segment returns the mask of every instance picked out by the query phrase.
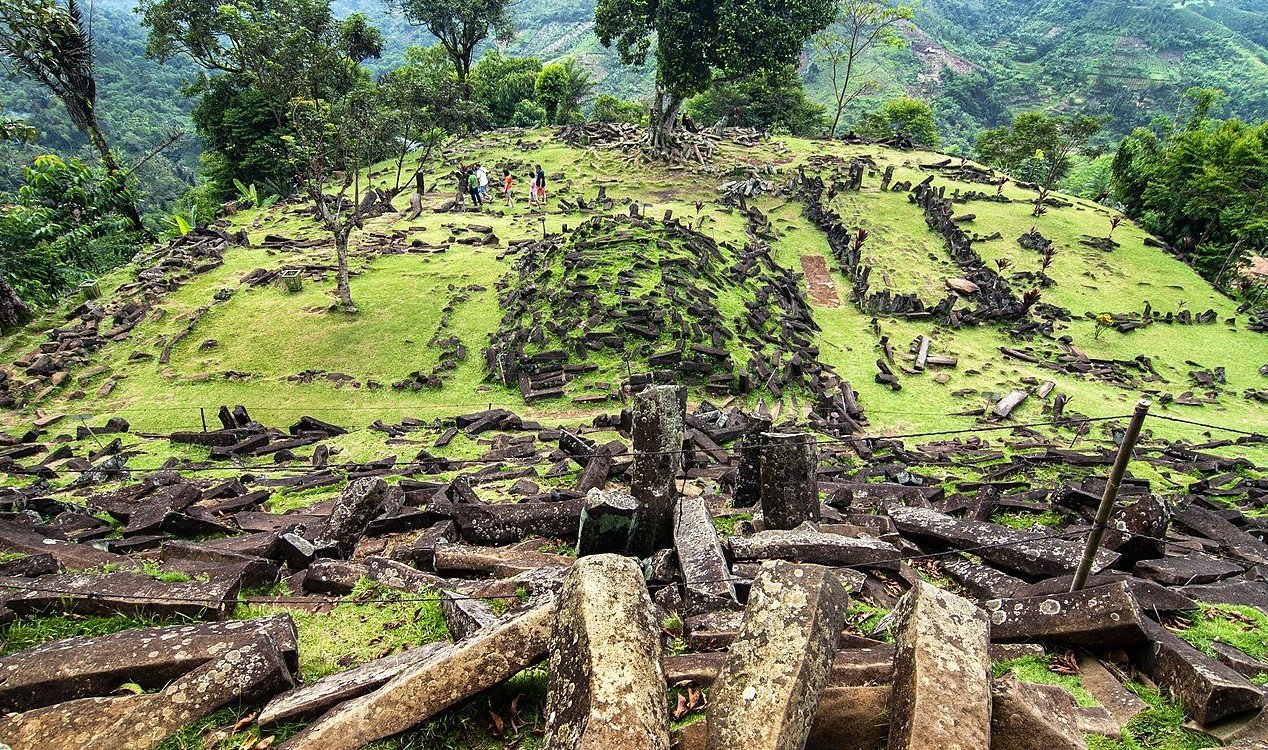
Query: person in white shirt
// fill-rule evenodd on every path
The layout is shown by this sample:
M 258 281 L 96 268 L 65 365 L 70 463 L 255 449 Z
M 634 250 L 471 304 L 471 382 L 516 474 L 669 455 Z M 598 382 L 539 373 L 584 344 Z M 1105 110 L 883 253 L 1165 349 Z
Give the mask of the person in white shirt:
M 488 173 L 485 167 L 482 165 L 477 165 L 476 174 L 482 201 L 487 202 L 489 179 Z

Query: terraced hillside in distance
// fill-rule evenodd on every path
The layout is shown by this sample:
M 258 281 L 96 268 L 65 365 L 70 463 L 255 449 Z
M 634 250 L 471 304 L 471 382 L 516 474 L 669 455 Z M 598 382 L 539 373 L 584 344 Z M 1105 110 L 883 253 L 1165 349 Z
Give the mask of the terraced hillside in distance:
M 428 191 L 411 196 L 417 157 L 366 169 L 365 223 L 350 241 L 352 314 L 335 309 L 335 247 L 303 198 L 236 212 L 155 247 L 0 343 L 0 743 L 57 750 L 81 747 L 66 726 L 106 748 L 121 735 L 143 748 L 532 750 L 597 730 L 590 696 L 620 696 L 625 718 L 679 748 L 705 748 L 705 723 L 734 747 L 756 747 L 751 732 L 800 734 L 809 750 L 875 750 L 923 721 L 950 722 L 984 746 L 1050 733 L 1056 748 L 1196 750 L 1262 734 L 1268 592 L 1257 571 L 1268 564 L 1268 311 L 1230 302 L 1133 223 L 1094 203 L 1053 193 L 1036 212 L 1036 190 L 961 158 L 874 143 L 768 137 L 746 128 L 692 137 L 699 161 L 644 164 L 622 126 L 594 123 L 555 130 L 503 130 L 449 140 L 423 171 Z M 1130 416 L 1142 397 L 1151 402 L 1086 591 L 1067 593 Z M 454 206 L 459 163 L 515 175 L 515 205 Z M 750 669 L 817 712 L 776 711 L 744 695 Z M 539 163 L 548 177 L 545 208 L 528 205 L 528 172 Z

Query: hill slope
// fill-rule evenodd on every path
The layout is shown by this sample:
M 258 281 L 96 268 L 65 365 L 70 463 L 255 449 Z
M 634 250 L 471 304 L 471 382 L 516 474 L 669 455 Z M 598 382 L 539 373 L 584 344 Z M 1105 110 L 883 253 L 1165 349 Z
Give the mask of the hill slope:
M 976 425 L 1001 395 L 1054 382 L 1012 412 L 1014 422 L 1047 420 L 1058 394 L 1069 401 L 1068 412 L 1100 417 L 1126 413 L 1140 392 L 1156 395 L 1160 411 L 1249 431 L 1268 424 L 1260 368 L 1268 359 L 1268 339 L 1250 329 L 1256 319 L 1216 293 L 1187 267 L 1149 244 L 1142 231 L 1124 222 L 1106 246 L 1110 212 L 1091 203 L 1064 199 L 1037 220 L 1029 214 L 1034 194 L 1010 184 L 998 193 L 977 170 L 939 163 L 938 155 L 823 142 L 773 140 L 753 147 L 725 144 L 710 167 L 671 169 L 630 165 L 620 150 L 569 148 L 547 132 L 509 131 L 448 145 L 445 162 L 477 160 L 525 174 L 530 163 L 544 164 L 553 190 L 550 210 L 542 216 L 519 204 L 477 213 L 438 212 L 452 196 L 446 187 L 429 195 L 416 221 L 391 212 L 373 219 L 355 241 L 353 295 L 361 311 L 355 318 L 330 314 L 330 246 L 300 202 L 232 216 L 224 230 L 246 232 L 251 246 L 182 252 L 164 265 L 162 252 L 103 281 L 107 300 L 119 289 L 139 306 L 99 325 L 100 330 L 140 321 L 87 356 L 48 394 L 51 371 L 11 368 L 7 388 L 43 412 L 124 416 L 145 431 L 198 428 L 200 407 L 240 403 L 265 414 L 331 416 L 359 409 L 380 418 L 440 416 L 493 403 L 534 414 L 573 414 L 616 409 L 628 376 L 686 367 L 648 357 L 677 347 L 705 365 L 687 382 L 750 401 L 782 402 L 799 415 L 817 405 L 828 371 L 851 384 L 873 433 Z M 558 360 L 581 366 L 525 410 L 521 385 L 482 355 L 491 343 L 535 324 L 544 333 L 518 340 L 523 357 L 569 344 Z M 952 200 L 953 226 L 973 238 L 967 253 L 951 251 L 906 188 L 926 180 Z M 624 232 L 601 259 L 608 271 L 586 270 L 581 232 Z M 702 241 L 719 250 L 708 277 L 667 271 L 696 254 Z M 42 338 L 37 326 L 4 342 L 5 357 L 31 365 L 28 350 Z M 525 272 L 544 230 L 555 249 L 540 274 Z M 999 313 L 1033 288 L 1042 296 L 1029 318 Z M 303 291 L 286 294 L 274 276 L 282 268 L 305 269 Z M 773 297 L 788 272 L 800 287 L 796 312 Z M 935 363 L 957 359 L 955 367 L 914 367 L 920 337 L 928 337 Z M 869 232 L 856 265 L 841 253 L 857 226 Z M 1196 437 L 1195 428 L 1161 421 L 1150 426 L 1157 434 Z M 551 305 L 514 302 L 513 284 L 528 285 Z M 948 291 L 947 279 L 975 279 L 984 290 L 961 296 Z M 876 381 L 878 358 L 895 374 L 901 390 Z M 852 158 L 866 171 L 858 192 L 847 189 Z M 828 186 L 817 201 L 798 173 Z M 11 428 L 30 422 L 30 409 L 5 417 Z M 709 308 L 673 317 L 706 294 Z M 1092 316 L 1115 314 L 1115 326 L 1101 331 Z M 1043 242 L 1055 248 L 1045 274 L 1041 271 Z M 590 301 L 559 295 L 594 288 Z M 881 192 L 882 172 L 892 167 L 891 188 Z M 608 215 L 626 216 L 616 224 L 593 224 Z M 629 224 L 631 202 L 645 219 Z M 212 247 L 187 237 L 184 247 Z

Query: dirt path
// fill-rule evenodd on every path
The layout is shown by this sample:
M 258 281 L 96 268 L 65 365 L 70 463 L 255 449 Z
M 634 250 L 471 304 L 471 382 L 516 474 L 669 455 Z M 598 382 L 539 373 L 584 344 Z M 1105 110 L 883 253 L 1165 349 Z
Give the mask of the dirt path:
M 835 308 L 840 306 L 840 302 L 827 266 L 826 259 L 820 255 L 802 255 L 800 259 L 803 271 L 812 301 L 816 305 Z

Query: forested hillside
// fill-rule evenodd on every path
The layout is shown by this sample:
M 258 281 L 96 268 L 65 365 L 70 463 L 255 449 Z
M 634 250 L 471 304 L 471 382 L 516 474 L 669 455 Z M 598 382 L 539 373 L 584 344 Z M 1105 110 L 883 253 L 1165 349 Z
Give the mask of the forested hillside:
M 1215 0 L 1181 3 L 1159 0 L 1124 3 L 1113 0 L 926 0 L 919 8 L 905 48 L 883 48 L 870 55 L 868 69 L 879 86 L 848 109 L 846 123 L 891 97 L 912 94 L 931 101 L 946 150 L 970 152 L 976 132 L 1007 122 L 1014 113 L 1033 108 L 1085 109 L 1114 116 L 1106 132 L 1123 136 L 1160 113 L 1174 111 L 1184 90 L 1192 86 L 1220 87 L 1227 95 L 1223 113 L 1254 121 L 1268 115 L 1268 11 L 1256 0 Z M 182 142 L 150 161 L 142 171 L 151 206 L 172 201 L 197 174 L 199 149 L 187 120 L 194 103 L 178 92 L 195 68 L 178 59 L 162 65 L 143 56 L 145 34 L 129 0 L 103 0 L 94 6 L 103 120 L 120 148 L 135 160 L 160 143 L 171 127 L 191 131 Z M 625 67 L 593 34 L 594 1 L 524 0 L 513 7 L 517 34 L 504 51 L 547 61 L 572 55 L 591 72 L 600 92 L 635 100 L 651 94 L 651 67 Z M 71 154 L 85 146 L 56 101 L 29 83 L 6 81 L 0 92 L 0 106 L 27 119 L 42 132 L 37 145 L 0 149 L 0 189 L 15 184 L 18 166 L 41 149 Z M 333 4 L 337 15 L 363 11 L 385 33 L 384 55 L 365 64 L 379 74 L 401 65 L 408 45 L 432 43 L 431 36 L 392 14 L 378 0 L 342 0 Z M 827 104 L 832 96 L 823 63 L 808 49 L 801 70 L 810 98 Z

